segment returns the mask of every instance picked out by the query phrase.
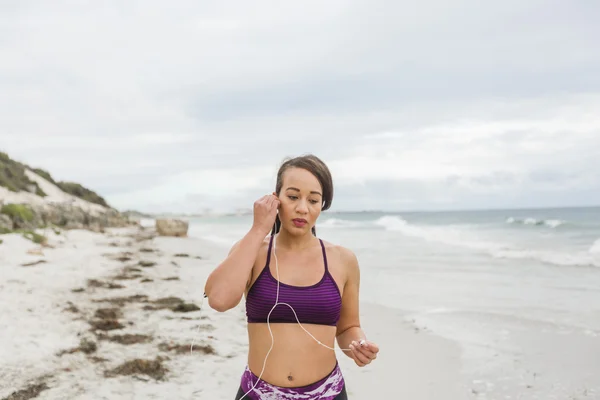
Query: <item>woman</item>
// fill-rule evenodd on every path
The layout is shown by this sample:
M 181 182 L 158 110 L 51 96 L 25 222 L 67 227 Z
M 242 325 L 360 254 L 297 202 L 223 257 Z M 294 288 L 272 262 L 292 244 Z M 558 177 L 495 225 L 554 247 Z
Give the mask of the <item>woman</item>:
M 276 191 L 254 202 L 254 222 L 248 233 L 232 247 L 227 257 L 208 277 L 205 290 L 210 307 L 222 313 L 238 305 L 245 294 L 249 341 L 248 363 L 243 374 L 236 399 L 347 399 L 345 383 L 334 350 L 334 341 L 358 366 L 363 367 L 376 359 L 379 348 L 375 343 L 366 341 L 359 320 L 359 268 L 356 256 L 346 248 L 323 241 L 316 236 L 315 224 L 321 212 L 331 206 L 333 195 L 333 184 L 329 169 L 320 159 L 310 154 L 284 161 L 277 174 Z

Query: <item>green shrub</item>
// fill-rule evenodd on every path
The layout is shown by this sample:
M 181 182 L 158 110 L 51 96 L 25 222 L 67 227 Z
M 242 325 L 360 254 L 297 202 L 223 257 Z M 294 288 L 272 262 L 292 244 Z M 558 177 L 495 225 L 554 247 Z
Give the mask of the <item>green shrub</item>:
M 21 231 L 23 236 L 27 239 L 28 239 L 37 244 L 44 244 L 47 242 L 47 238 L 44 236 L 36 233 L 32 231 Z
M 31 170 L 46 180 L 53 184 L 57 185 L 57 184 L 52 177 L 49 172 L 40 168 L 35 168 Z
M 110 208 L 105 199 L 93 191 L 84 187 L 78 183 L 61 181 L 55 181 L 48 171 L 40 168 L 33 168 L 13 160 L 5 153 L 0 152 L 0 185 L 14 192 L 33 190 L 35 194 L 43 197 L 47 196 L 39 186 L 28 178 L 25 172 L 27 168 L 41 177 L 58 187 L 65 192 L 79 198 L 105 207 Z
M 15 231 L 5 228 L 0 228 L 0 234 L 21 233 L 23 237 L 37 244 L 41 244 L 42 245 L 47 243 L 47 239 L 45 236 L 38 234 L 35 232 L 28 230 L 13 230 Z M 0 243 L 2 243 L 2 240 L 0 240 Z
M 47 196 L 46 195 L 35 182 L 31 181 L 27 176 L 25 172 L 26 166 L 9 158 L 6 153 L 0 152 L 0 186 L 6 187 L 9 190 L 14 192 L 25 191 L 29 191 L 32 186 L 35 187 L 35 193 L 43 197 Z
M 26 205 L 20 204 L 6 204 L 0 209 L 0 213 L 9 216 L 12 220 L 19 219 L 26 222 L 31 222 L 34 217 L 33 211 Z
M 82 199 L 92 203 L 98 204 L 105 207 L 110 208 L 105 199 L 100 196 L 94 192 L 88 189 L 77 183 L 71 182 L 64 182 L 62 181 L 57 184 L 59 188 L 65 192 Z

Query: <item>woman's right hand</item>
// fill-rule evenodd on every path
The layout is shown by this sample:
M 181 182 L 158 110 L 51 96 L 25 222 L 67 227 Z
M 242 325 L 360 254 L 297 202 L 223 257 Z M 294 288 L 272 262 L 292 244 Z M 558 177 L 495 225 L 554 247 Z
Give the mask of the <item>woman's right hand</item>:
M 271 231 L 275 222 L 278 208 L 280 203 L 278 197 L 273 194 L 266 195 L 255 201 L 254 206 L 254 217 L 253 228 L 266 235 L 268 235 Z

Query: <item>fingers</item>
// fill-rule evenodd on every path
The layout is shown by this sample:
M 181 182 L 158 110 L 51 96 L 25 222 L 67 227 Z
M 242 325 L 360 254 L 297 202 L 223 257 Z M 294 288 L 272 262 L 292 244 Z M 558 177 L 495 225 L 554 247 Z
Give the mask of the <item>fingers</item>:
M 266 234 L 272 229 L 279 206 L 279 201 L 277 197 L 268 193 L 254 202 L 254 220 L 253 227 Z
M 361 366 L 361 367 L 366 365 L 370 363 L 370 360 L 355 347 L 356 346 L 351 345 L 350 348 L 352 352 L 353 357 L 357 365 Z
M 361 345 L 355 341 L 349 346 L 352 352 L 353 357 L 358 365 L 362 367 L 370 363 L 377 358 L 377 354 L 379 350 L 377 344 L 365 342 L 363 345 Z
M 370 360 L 373 360 L 377 358 L 377 354 L 367 349 L 358 346 L 358 350 Z
M 277 197 L 277 196 L 272 195 L 268 195 L 269 197 L 269 201 L 268 206 L 269 204 L 269 209 L 275 208 L 279 207 L 279 200 Z
M 370 363 L 371 361 L 367 354 L 363 353 L 363 350 L 361 350 L 359 345 L 355 342 L 352 343 L 355 343 L 349 346 L 352 352 L 353 357 L 357 365 L 361 366 L 361 367 L 366 365 Z
M 267 197 L 266 203 L 268 210 L 271 210 L 279 205 L 279 201 L 278 200 L 275 196 L 271 195 L 267 195 L 266 197 Z
M 268 210 L 272 209 L 273 205 L 278 206 L 279 204 L 279 199 L 275 196 L 270 194 L 260 197 L 255 203 L 258 205 L 262 204 L 265 205 Z
M 255 204 L 263 204 L 265 203 L 267 199 L 267 195 L 261 197 L 257 200 L 256 200 Z
M 365 341 L 365 343 L 363 347 L 376 355 L 379 351 L 379 348 L 377 344 L 371 342 Z

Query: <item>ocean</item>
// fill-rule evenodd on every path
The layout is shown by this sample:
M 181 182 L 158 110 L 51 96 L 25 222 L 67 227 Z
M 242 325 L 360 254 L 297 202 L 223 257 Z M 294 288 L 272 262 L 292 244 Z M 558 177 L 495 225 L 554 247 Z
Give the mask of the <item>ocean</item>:
M 319 238 L 350 248 L 358 257 L 361 268 L 361 296 L 362 300 L 417 313 L 491 310 L 526 313 L 530 307 L 540 319 L 540 304 L 559 313 L 545 316 L 549 321 L 575 324 L 574 315 L 588 312 L 586 305 L 597 304 L 600 311 L 600 207 L 589 208 L 392 213 L 387 212 L 323 213 L 316 224 Z M 190 221 L 189 235 L 229 246 L 242 237 L 252 225 L 252 215 L 196 218 Z M 578 325 L 600 330 L 600 319 L 582 318 Z
M 589 348 L 584 345 L 571 353 L 556 352 L 556 346 L 569 346 L 574 340 L 580 343 L 590 340 L 597 344 L 600 336 L 600 207 L 592 208 L 576 208 L 394 213 L 387 212 L 323 213 L 317 223 L 317 234 L 320 238 L 349 248 L 357 254 L 361 270 L 361 301 L 398 309 L 416 326 L 457 342 L 462 346 L 471 376 L 498 377 L 498 369 L 509 371 L 515 381 L 516 360 L 523 364 L 520 379 L 527 380 L 527 371 L 544 372 L 544 363 L 573 361 L 572 374 L 589 367 L 598 372 L 600 359 L 589 355 Z M 205 217 L 191 220 L 189 235 L 230 246 L 247 232 L 252 222 L 252 215 L 211 218 Z

